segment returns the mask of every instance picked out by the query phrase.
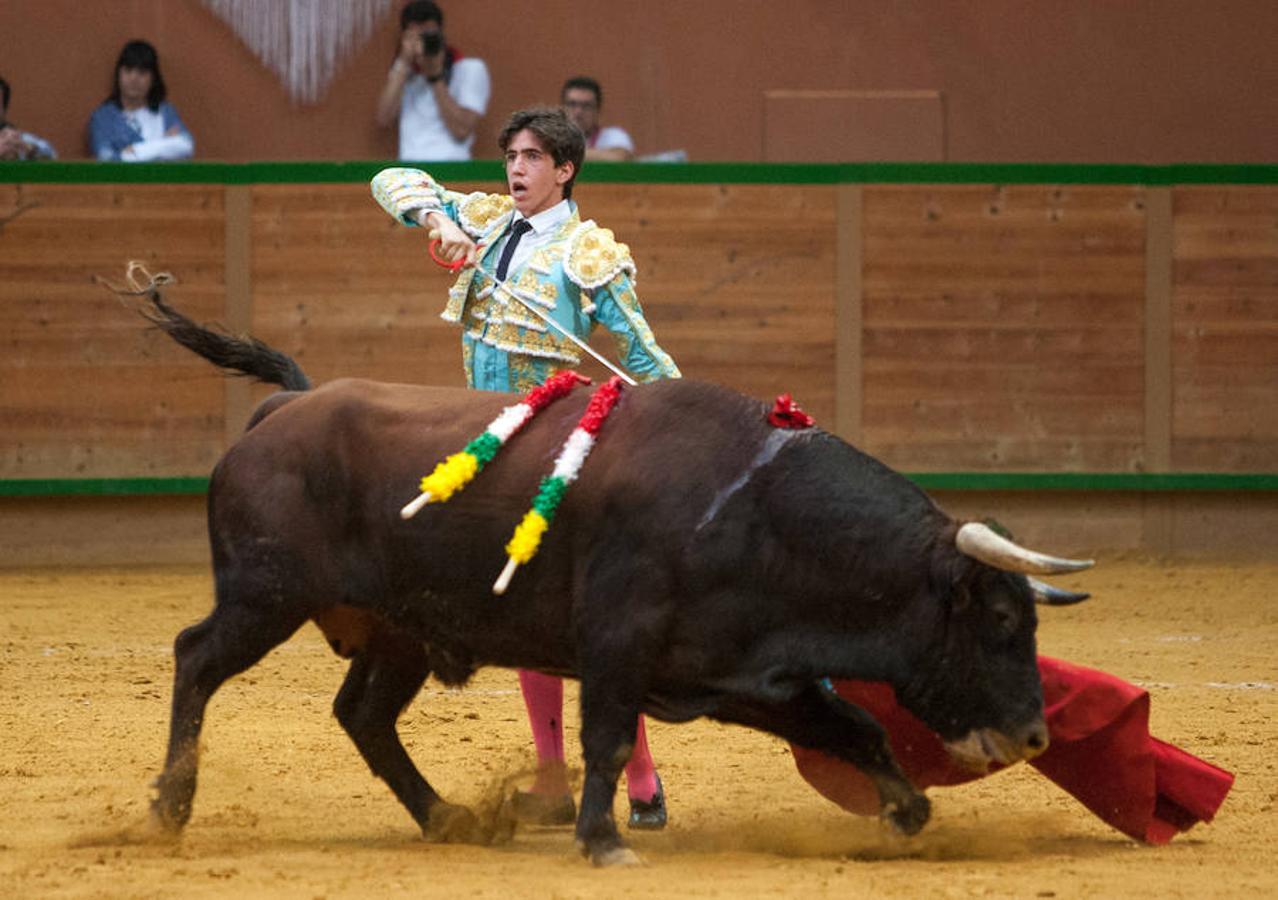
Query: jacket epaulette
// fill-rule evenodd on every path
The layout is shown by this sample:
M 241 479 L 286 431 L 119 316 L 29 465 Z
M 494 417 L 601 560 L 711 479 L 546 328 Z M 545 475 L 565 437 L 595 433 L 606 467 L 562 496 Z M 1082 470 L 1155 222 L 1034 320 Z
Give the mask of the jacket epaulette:
M 477 192 L 465 196 L 457 205 L 458 219 L 462 228 L 473 237 L 483 237 L 491 231 L 501 222 L 512 214 L 514 207 L 514 199 L 508 195 Z
M 636 268 L 627 245 L 616 240 L 612 231 L 599 226 L 591 220 L 586 220 L 572 235 L 564 262 L 565 273 L 575 283 L 584 289 L 592 289 L 608 283 L 624 270 L 634 280 Z

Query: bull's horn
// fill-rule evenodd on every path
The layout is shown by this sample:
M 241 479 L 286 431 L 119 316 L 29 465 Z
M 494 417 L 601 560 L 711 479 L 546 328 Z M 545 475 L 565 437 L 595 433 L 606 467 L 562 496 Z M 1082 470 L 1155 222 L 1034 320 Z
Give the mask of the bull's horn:
M 1027 580 L 1037 603 L 1048 605 L 1071 605 L 1088 599 L 1091 594 L 1084 592 L 1075 592 L 1056 587 L 1031 576 L 1027 576 Z
M 1094 560 L 1074 560 L 1050 556 L 1026 549 L 1001 536 L 982 523 L 969 522 L 959 528 L 956 538 L 956 546 L 962 553 L 1002 570 L 1030 574 L 1047 575 L 1078 571 L 1089 568 L 1094 564 Z

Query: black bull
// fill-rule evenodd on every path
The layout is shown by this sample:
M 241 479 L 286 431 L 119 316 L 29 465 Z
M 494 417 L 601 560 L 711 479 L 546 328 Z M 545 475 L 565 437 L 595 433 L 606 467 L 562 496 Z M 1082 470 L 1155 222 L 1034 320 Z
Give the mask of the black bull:
M 875 780 L 886 819 L 909 834 L 927 822 L 929 802 L 902 777 L 878 723 L 822 686 L 825 676 L 888 682 L 902 703 L 976 767 L 1033 756 L 1047 746 L 1035 652 L 1035 589 L 1020 571 L 1062 571 L 1084 565 L 1030 553 L 973 524 L 961 528 L 908 480 L 821 429 L 779 430 L 769 426 L 763 404 L 727 389 L 693 381 L 667 381 L 626 390 L 537 553 L 500 598 L 490 588 L 505 560 L 504 545 L 587 402 L 591 389 L 579 388 L 538 415 L 462 493 L 403 522 L 399 514 L 424 473 L 475 436 L 514 398 L 508 395 L 353 380 L 337 380 L 312 391 L 294 361 L 249 338 L 234 338 L 192 323 L 151 291 L 146 315 L 176 340 L 218 365 L 290 388 L 267 399 L 213 472 L 207 504 L 217 603 L 209 617 L 178 635 L 170 743 L 152 814 L 165 827 L 179 830 L 189 818 L 196 782 L 198 737 L 207 702 L 218 687 L 313 619 L 351 666 L 335 702 L 335 715 L 375 774 L 385 780 L 428 837 L 477 840 L 477 822 L 467 810 L 444 802 L 416 769 L 397 737 L 395 720 L 432 673 L 448 684 L 462 684 L 480 666 L 520 667 L 579 678 L 585 778 L 576 838 L 597 864 L 631 860 L 610 814 L 617 778 L 632 748 L 639 711 L 670 722 L 706 717 L 759 729 L 849 761 Z

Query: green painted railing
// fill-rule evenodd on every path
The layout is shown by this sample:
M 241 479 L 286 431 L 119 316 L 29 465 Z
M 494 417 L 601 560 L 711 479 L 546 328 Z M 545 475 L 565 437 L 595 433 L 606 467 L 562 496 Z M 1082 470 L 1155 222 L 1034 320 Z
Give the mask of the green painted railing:
M 1194 491 L 1235 492 L 1278 491 L 1278 473 L 1064 473 L 1008 472 L 992 473 L 951 472 L 947 473 L 907 473 L 907 477 L 926 490 L 983 491 L 1114 491 L 1147 492 Z M 0 479 L 0 497 L 44 497 L 99 496 L 103 497 L 201 495 L 207 491 L 209 479 L 205 477 L 135 477 L 131 478 L 35 479 Z
M 200 495 L 206 493 L 210 481 L 206 476 L 193 477 L 149 477 L 16 479 L 0 480 L 0 497 L 125 496 L 150 495 Z
M 985 163 L 852 163 L 830 164 L 710 162 L 677 164 L 615 163 L 583 167 L 581 182 L 618 183 L 783 183 L 802 184 L 877 183 L 1074 184 L 1130 184 L 1163 186 L 1183 184 L 1278 184 L 1278 165 L 1182 164 L 1158 166 L 1130 164 Z M 380 169 L 400 162 L 367 160 L 343 162 L 156 163 L 40 162 L 0 163 L 0 183 L 153 183 L 186 184 L 353 183 L 366 182 Z M 465 163 L 431 163 L 426 166 L 440 181 L 503 181 L 501 161 L 485 160 Z

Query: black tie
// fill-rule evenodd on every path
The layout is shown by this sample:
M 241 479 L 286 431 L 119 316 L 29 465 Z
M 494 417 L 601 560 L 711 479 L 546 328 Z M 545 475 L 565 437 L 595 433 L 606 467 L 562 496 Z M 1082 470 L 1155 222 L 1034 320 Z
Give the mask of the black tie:
M 505 280 L 508 268 L 514 252 L 522 236 L 533 228 L 527 219 L 521 218 L 512 224 L 510 234 L 500 257 L 496 272 L 496 276 L 499 281 Z

